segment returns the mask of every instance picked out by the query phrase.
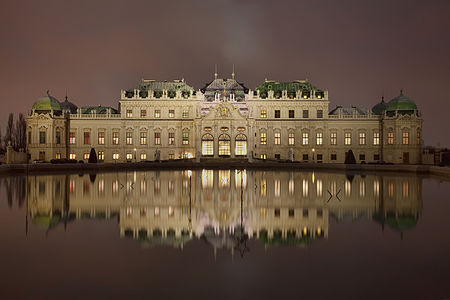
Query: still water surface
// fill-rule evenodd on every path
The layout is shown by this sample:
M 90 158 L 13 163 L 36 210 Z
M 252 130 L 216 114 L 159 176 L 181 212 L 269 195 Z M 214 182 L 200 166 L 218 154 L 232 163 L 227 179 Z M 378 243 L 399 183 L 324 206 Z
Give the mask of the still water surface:
M 218 170 L 198 170 L 194 171 L 161 171 L 14 177 L 0 178 L 0 299 L 32 298 L 168 298 L 242 299 L 263 298 L 281 299 L 291 297 L 308 299 L 323 298 L 368 299 L 450 299 L 450 182 L 412 176 L 331 173 Z

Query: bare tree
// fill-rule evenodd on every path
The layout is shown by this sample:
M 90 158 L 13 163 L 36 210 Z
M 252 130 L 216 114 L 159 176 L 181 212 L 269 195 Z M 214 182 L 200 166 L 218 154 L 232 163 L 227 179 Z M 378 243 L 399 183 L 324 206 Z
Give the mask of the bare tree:
M 16 122 L 14 140 L 15 141 L 14 146 L 15 150 L 17 151 L 21 149 L 25 150 L 26 146 L 26 122 L 24 117 L 22 113 L 20 113 L 18 118 Z
M 4 141 L 5 149 L 9 142 L 11 142 L 11 145 L 14 145 L 14 117 L 12 113 L 10 113 L 8 119 Z

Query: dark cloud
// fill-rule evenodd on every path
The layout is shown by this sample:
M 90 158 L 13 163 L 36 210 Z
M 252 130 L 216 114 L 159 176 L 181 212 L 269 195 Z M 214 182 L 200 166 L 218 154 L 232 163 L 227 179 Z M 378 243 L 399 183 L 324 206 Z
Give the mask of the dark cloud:
M 48 89 L 58 98 L 63 98 L 66 90 L 78 105 L 98 104 L 117 105 L 120 90 L 134 86 L 142 77 L 163 80 L 183 77 L 198 89 L 211 79 L 216 62 L 221 76 L 230 76 L 232 64 L 236 65 L 237 78 L 253 88 L 266 77 L 278 80 L 308 79 L 319 87 L 330 90 L 331 106 L 339 104 L 372 107 L 383 94 L 389 99 L 397 95 L 401 87 L 419 106 L 425 119 L 424 137 L 427 144 L 450 145 L 450 137 L 440 134 L 441 129 L 450 127 L 450 121 L 446 114 L 450 109 L 446 88 L 450 79 L 450 40 L 447 35 L 450 28 L 450 2 L 442 0 L 428 1 L 337 1 L 333 0 L 313 1 L 228 1 L 195 0 L 185 1 L 4 1 L 0 15 L 0 85 L 2 92 L 2 102 L 9 105 L 0 112 L 0 120 L 5 120 L 9 111 L 17 113 L 28 111 L 33 102 Z

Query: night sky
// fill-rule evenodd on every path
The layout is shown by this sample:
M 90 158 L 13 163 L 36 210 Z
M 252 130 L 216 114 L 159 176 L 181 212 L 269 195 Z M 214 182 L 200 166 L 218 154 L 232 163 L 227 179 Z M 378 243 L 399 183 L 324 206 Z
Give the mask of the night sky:
M 337 105 L 371 107 L 380 101 L 382 94 L 388 100 L 398 95 L 400 90 L 417 103 L 424 117 L 424 139 L 426 145 L 450 146 L 450 135 L 443 132 L 450 127 L 450 103 L 448 86 L 450 82 L 450 0 L 367 1 L 327 0 L 322 1 L 206 0 L 178 1 L 42 1 L 2 1 L 0 12 L 0 84 L 3 108 L 0 112 L 2 135 L 8 113 L 27 112 L 37 98 L 44 95 L 47 89 L 58 99 L 63 100 L 67 89 L 69 98 L 79 106 L 100 104 L 117 107 L 120 90 L 136 86 L 141 78 L 161 80 L 184 79 L 198 90 L 213 78 L 214 64 L 218 65 L 219 77 L 231 77 L 232 63 L 236 66 L 236 78 L 253 89 L 266 78 L 281 81 L 288 81 L 306 78 L 321 89 L 329 89 L 330 109 Z

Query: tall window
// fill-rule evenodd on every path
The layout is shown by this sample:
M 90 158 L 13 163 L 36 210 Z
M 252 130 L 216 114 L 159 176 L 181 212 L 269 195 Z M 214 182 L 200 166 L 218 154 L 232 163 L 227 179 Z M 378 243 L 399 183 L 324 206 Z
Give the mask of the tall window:
M 260 117 L 263 118 L 267 118 L 267 113 L 266 109 L 262 109 L 260 112 Z
M 84 132 L 84 144 L 90 144 L 90 132 Z
M 276 118 L 280 118 L 280 110 L 275 110 L 274 113 L 274 117 Z
M 228 156 L 231 154 L 230 147 L 230 137 L 226 134 L 221 134 L 219 137 L 219 156 Z
M 317 118 L 323 118 L 323 110 L 317 110 Z
M 113 153 L 113 160 L 118 160 L 119 158 L 119 153 Z
M 379 145 L 380 141 L 380 133 L 378 132 L 374 132 L 373 137 L 373 145 Z
M 262 145 L 266 145 L 267 143 L 267 133 L 265 132 L 261 132 L 260 135 L 260 144 Z
M 344 135 L 344 144 L 347 145 L 351 145 L 351 132 L 345 132 Z
M 402 144 L 404 145 L 408 145 L 409 143 L 409 132 L 403 132 L 402 135 Z
M 281 134 L 280 132 L 276 132 L 275 134 L 274 132 L 274 144 L 276 145 L 280 145 L 281 143 Z
M 392 132 L 388 132 L 387 136 L 388 142 L 389 145 L 393 145 L 394 143 L 394 133 Z
M 147 115 L 147 111 L 145 110 L 141 110 L 140 113 L 141 118 L 145 118 Z
M 421 143 L 421 133 L 419 129 L 417 131 L 417 144 L 420 145 Z
M 331 132 L 330 135 L 330 144 L 333 145 L 337 145 L 337 132 Z
M 303 132 L 305 133 L 302 133 L 302 145 L 308 145 L 309 143 L 309 134 L 307 132 Z
M 61 131 L 57 130 L 59 131 L 56 131 L 56 144 L 59 145 L 61 144 Z M 30 131 L 29 134 L 31 133 Z
M 205 156 L 213 156 L 214 154 L 214 139 L 212 135 L 210 134 L 205 134 L 202 138 L 202 155 Z
M 303 118 L 309 118 L 309 110 L 303 110 Z
M 147 145 L 147 132 L 140 132 L 140 144 L 143 145 Z
M 184 145 L 188 145 L 189 143 L 189 132 L 183 132 L 182 135 L 182 144 Z
M 295 136 L 294 132 L 289 132 L 288 135 L 288 144 L 290 145 L 294 145 L 295 143 Z
M 132 110 L 131 109 L 127 109 L 126 112 L 126 117 L 128 118 L 132 118 Z
M 133 132 L 126 132 L 126 144 L 128 145 L 132 145 L 133 143 Z
M 74 144 L 76 143 L 76 139 L 75 132 L 70 132 L 69 135 L 69 144 Z
M 154 118 L 160 118 L 160 110 L 158 109 L 154 111 Z
M 41 144 L 45 144 L 46 142 L 46 132 L 44 131 L 40 131 L 39 134 L 39 143 Z
M 168 144 L 170 145 L 174 145 L 175 137 L 175 133 L 173 132 L 169 132 L 168 135 Z
M 289 110 L 289 118 L 294 118 L 295 116 L 295 111 L 293 110 Z
M 321 132 L 317 132 L 316 135 L 316 145 L 323 145 L 323 133 Z
M 359 135 L 359 145 L 365 145 L 366 143 L 366 133 L 362 132 L 360 132 Z
M 175 116 L 175 110 L 174 109 L 170 109 L 169 112 L 169 118 L 174 118 Z
M 99 151 L 98 154 L 98 160 L 100 161 L 104 161 L 104 151 Z
M 183 118 L 189 118 L 189 111 L 187 110 L 183 110 L 182 115 Z
M 113 132 L 112 135 L 112 141 L 113 145 L 118 145 L 119 143 L 119 132 Z
M 159 132 L 155 132 L 154 135 L 154 144 L 157 145 L 161 145 L 161 133 Z
M 238 134 L 235 139 L 235 155 L 238 156 L 243 156 L 247 155 L 247 139 L 245 135 L 243 134 Z
M 98 132 L 98 144 L 100 145 L 104 145 L 105 143 L 105 132 Z

